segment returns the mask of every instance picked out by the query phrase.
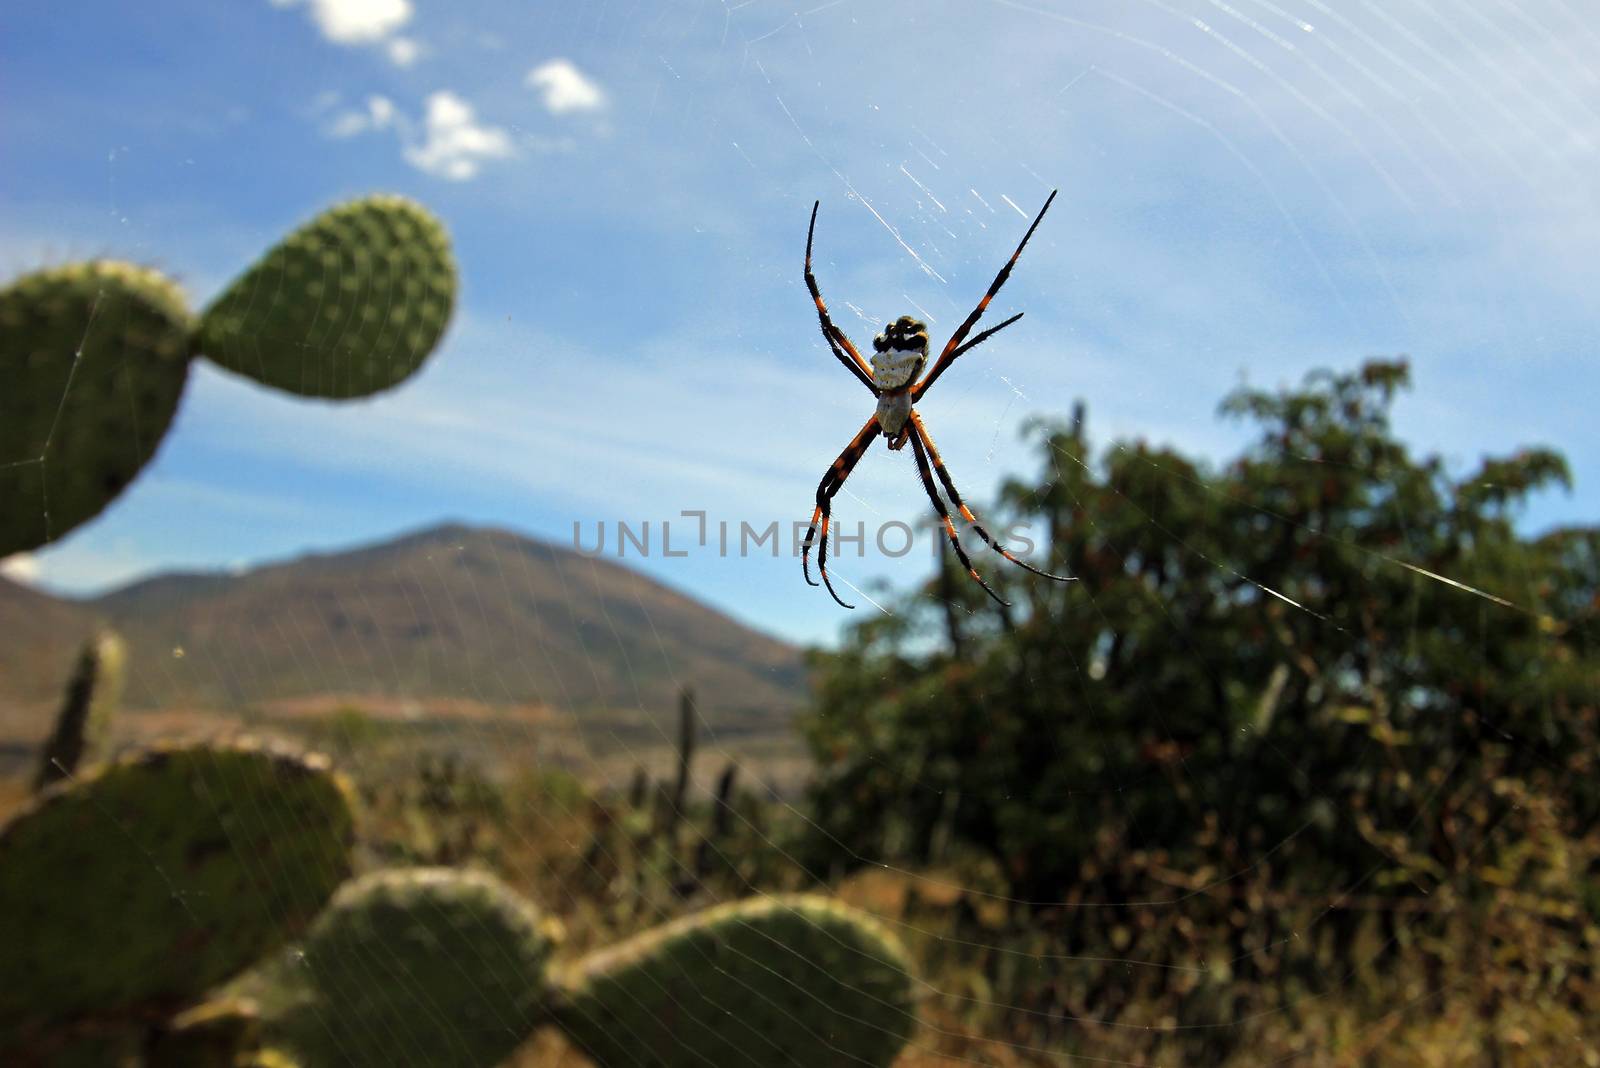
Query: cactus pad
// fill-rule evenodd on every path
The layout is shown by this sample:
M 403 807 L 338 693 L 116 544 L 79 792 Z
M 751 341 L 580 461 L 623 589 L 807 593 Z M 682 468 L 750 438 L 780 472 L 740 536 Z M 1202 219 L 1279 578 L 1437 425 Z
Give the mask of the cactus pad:
M 348 789 L 319 758 L 287 754 L 247 742 L 152 749 L 49 788 L 0 831 L 0 912 L 7 926 L 6 951 L 0 954 L 0 1035 L 15 1021 L 17 1034 L 80 1019 L 169 1013 L 301 931 L 349 872 L 353 819 Z
M 452 313 L 457 275 L 447 235 L 438 222 L 421 207 L 401 197 L 380 194 L 336 206 L 297 230 L 237 279 L 204 313 L 197 336 L 198 351 L 222 366 L 273 387 L 306 396 L 340 398 L 365 396 L 393 387 L 411 375 L 436 346 Z
M 490 875 L 442 868 L 423 868 L 373 873 L 342 888 L 308 934 L 296 978 L 307 992 L 282 1018 L 278 1036 L 303 1065 L 422 1065 L 488 1067 L 501 1062 L 530 1034 L 541 1013 L 547 989 L 546 964 L 556 933 L 531 905 Z
M 159 273 L 126 263 L 97 261 L 41 271 L 18 279 L 0 291 L 0 463 L 0 558 L 54 541 L 99 513 L 129 484 L 155 452 L 177 408 L 188 374 L 190 317 L 180 291 Z
M 912 982 L 903 950 L 871 917 L 820 896 L 785 896 L 726 905 L 677 921 L 580 961 L 565 980 L 566 993 L 555 1012 L 562 1029 L 602 1068 L 671 1068 L 706 1065 L 730 1068 L 889 1066 L 915 1029 Z

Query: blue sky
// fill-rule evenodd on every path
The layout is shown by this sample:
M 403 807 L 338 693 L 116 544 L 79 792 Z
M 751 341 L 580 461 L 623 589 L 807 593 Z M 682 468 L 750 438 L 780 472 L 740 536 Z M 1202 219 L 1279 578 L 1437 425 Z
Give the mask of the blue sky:
M 449 518 L 502 525 L 570 545 L 574 523 L 652 522 L 655 554 L 636 565 L 756 625 L 797 640 L 832 642 L 847 615 L 802 581 L 792 558 L 660 555 L 659 523 L 692 509 L 734 526 L 806 519 L 819 475 L 871 410 L 871 399 L 828 355 L 799 275 L 808 212 L 820 197 L 816 269 L 837 319 L 860 345 L 902 312 L 928 317 L 941 340 L 971 307 L 1052 187 L 1062 192 L 991 314 L 1028 316 L 944 377 L 922 409 L 967 497 L 985 502 L 1003 477 L 1038 467 L 1018 427 L 1086 400 L 1096 440 L 1140 436 L 1221 458 L 1243 439 L 1213 412 L 1239 380 L 1272 385 L 1375 354 L 1409 354 L 1417 387 L 1397 408 L 1401 433 L 1466 470 L 1483 454 L 1550 443 L 1573 462 L 1576 491 L 1541 496 L 1522 519 L 1529 528 L 1594 520 L 1600 500 L 1596 285 L 1600 38 L 1571 2 L 1326 4 L 1314 1 L 894 3 L 842 0 L 802 11 L 760 0 L 532 5 L 404 0 L 58 5 L 23 0 L 0 9 L 0 276 L 102 254 L 166 269 L 201 305 L 282 234 L 333 201 L 378 189 L 412 195 L 445 220 L 462 266 L 462 302 L 443 347 L 415 380 L 373 401 L 335 406 L 270 393 L 204 365 L 196 371 L 173 431 L 141 479 L 99 519 L 5 570 L 56 589 L 87 592 L 158 569 L 232 566 L 368 541 Z M 872 452 L 837 502 L 845 521 L 921 520 L 928 511 L 909 456 Z M 909 588 L 930 573 L 926 541 L 904 559 L 844 557 L 839 578 Z

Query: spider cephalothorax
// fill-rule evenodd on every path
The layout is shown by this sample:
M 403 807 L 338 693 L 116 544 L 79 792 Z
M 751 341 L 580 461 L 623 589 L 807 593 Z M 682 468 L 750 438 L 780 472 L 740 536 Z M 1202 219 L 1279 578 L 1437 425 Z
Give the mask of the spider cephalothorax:
M 874 356 L 871 362 L 877 379 L 884 388 L 891 388 L 879 372 L 880 358 L 892 358 L 905 355 L 915 355 L 926 356 L 929 340 L 926 324 L 909 316 L 902 316 L 886 326 L 884 331 L 873 339 Z
M 881 434 L 892 451 L 911 443 L 920 478 L 959 560 L 989 595 L 1002 604 L 1007 604 L 978 575 L 959 540 L 948 511 L 933 484 L 934 472 L 957 510 L 984 542 L 1015 564 L 1040 576 L 1067 582 L 1069 577 L 1050 574 L 1025 563 L 992 538 L 963 501 L 914 405 L 956 358 L 1021 318 L 1021 312 L 968 340 L 967 336 L 1005 281 L 1056 195 L 1053 191 L 1012 255 L 976 307 L 951 336 L 927 376 L 917 379 L 927 361 L 929 340 L 926 325 L 910 316 L 901 316 L 874 339 L 871 368 L 847 336 L 831 320 L 811 268 L 813 238 L 819 201 L 813 208 L 806 246 L 805 280 L 817 309 L 822 331 L 832 353 L 879 399 L 875 412 L 830 467 L 817 488 L 816 506 L 802 550 L 803 573 L 809 583 L 809 552 L 820 530 L 819 569 L 825 586 L 838 603 L 849 608 L 834 591 L 826 571 L 827 543 L 831 517 L 831 502 L 874 439 Z

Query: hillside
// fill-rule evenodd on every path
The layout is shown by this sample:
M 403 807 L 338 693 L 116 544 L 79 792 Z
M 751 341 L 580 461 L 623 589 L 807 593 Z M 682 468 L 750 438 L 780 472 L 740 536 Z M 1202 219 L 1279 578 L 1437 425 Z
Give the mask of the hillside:
M 0 703 L 9 704 L 54 701 L 70 670 L 77 650 L 94 625 L 95 613 L 91 608 L 74 601 L 59 599 L 0 577 L 0 655 Z
M 126 699 L 129 709 L 184 708 L 235 710 L 330 695 L 420 702 L 441 699 L 483 706 L 539 705 L 623 724 L 673 716 L 678 685 L 694 685 L 705 720 L 722 731 L 759 733 L 780 729 L 804 698 L 804 669 L 800 652 L 622 566 L 500 530 L 444 526 L 346 552 L 313 555 L 236 574 L 166 574 L 82 602 L 58 599 L 0 580 L 0 624 L 13 639 L 0 646 L 0 701 L 30 704 L 53 697 L 77 642 L 100 619 L 122 632 L 132 652 Z

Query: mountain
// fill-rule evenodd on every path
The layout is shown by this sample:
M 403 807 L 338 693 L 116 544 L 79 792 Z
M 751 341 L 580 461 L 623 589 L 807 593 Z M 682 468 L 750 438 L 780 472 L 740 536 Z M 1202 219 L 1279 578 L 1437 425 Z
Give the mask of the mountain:
M 77 652 L 96 624 L 93 610 L 78 603 L 60 599 L 13 582 L 0 575 L 0 704 L 32 703 L 56 700 L 65 684 Z
M 328 696 L 424 703 L 434 698 L 484 707 L 535 705 L 587 715 L 597 721 L 671 723 L 680 684 L 693 685 L 703 719 L 721 731 L 762 732 L 783 728 L 805 698 L 805 671 L 801 652 L 623 566 L 501 530 L 452 525 L 345 552 L 312 555 L 235 574 L 163 574 L 88 600 L 61 600 L 0 579 L 0 704 L 51 701 L 66 677 L 75 649 L 98 620 L 111 624 L 127 639 L 131 655 L 125 702 L 129 708 L 242 709 Z

